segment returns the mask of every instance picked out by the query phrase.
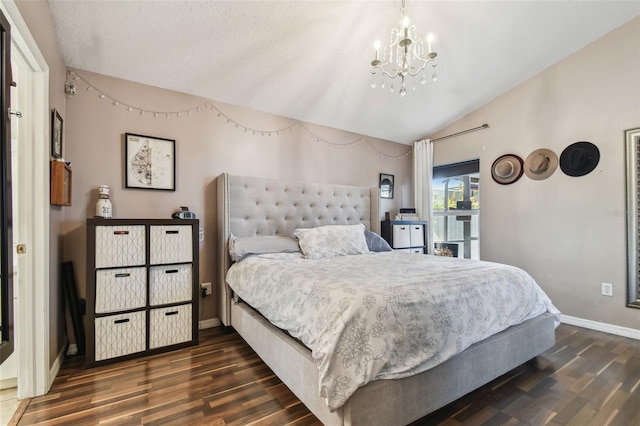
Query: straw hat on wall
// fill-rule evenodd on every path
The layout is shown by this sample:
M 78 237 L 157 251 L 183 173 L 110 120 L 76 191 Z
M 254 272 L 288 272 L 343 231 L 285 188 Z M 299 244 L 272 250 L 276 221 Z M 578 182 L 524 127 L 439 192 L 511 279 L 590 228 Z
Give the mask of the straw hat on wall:
M 491 172 L 493 180 L 499 184 L 506 185 L 511 184 L 517 181 L 523 175 L 523 160 L 518 156 L 514 154 L 507 154 L 496 159 L 492 165 Z
M 529 154 L 524 163 L 524 172 L 531 180 L 542 180 L 547 178 L 553 174 L 557 168 L 558 164 L 558 160 L 557 156 L 552 150 L 542 148 L 544 149 L 538 149 Z

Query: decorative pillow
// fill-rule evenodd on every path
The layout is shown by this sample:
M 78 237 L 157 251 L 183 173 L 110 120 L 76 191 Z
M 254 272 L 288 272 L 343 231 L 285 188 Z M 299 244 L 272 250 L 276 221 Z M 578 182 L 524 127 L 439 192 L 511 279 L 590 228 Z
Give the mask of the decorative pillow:
M 365 227 L 361 224 L 356 225 L 330 225 L 311 228 L 299 228 L 294 231 L 294 235 L 298 238 L 300 247 L 305 257 L 309 259 L 319 259 L 337 256 L 346 255 L 369 253 L 369 251 L 364 233 Z
M 233 261 L 238 261 L 251 254 L 278 253 L 282 252 L 287 253 L 300 252 L 300 247 L 295 239 L 281 236 L 267 236 L 245 237 L 236 237 L 232 235 L 229 240 L 229 253 Z
M 370 231 L 366 230 L 364 231 L 368 249 L 372 252 L 381 252 L 392 251 L 392 249 L 386 240 L 385 240 L 379 235 Z

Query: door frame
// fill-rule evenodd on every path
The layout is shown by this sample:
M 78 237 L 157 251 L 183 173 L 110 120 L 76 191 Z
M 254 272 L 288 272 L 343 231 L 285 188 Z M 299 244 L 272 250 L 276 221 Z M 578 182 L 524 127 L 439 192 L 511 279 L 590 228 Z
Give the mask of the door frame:
M 24 58 L 31 70 L 32 94 L 31 98 L 32 104 L 26 108 L 34 115 L 21 118 L 30 120 L 30 130 L 28 140 L 24 145 L 25 162 L 31 166 L 32 173 L 23 173 L 19 179 L 24 179 L 25 187 L 32 189 L 30 197 L 26 197 L 26 205 L 28 214 L 25 218 L 28 238 L 24 242 L 27 247 L 23 285 L 18 288 L 18 297 L 15 309 L 19 333 L 16 337 L 17 350 L 20 355 L 18 362 L 18 399 L 45 394 L 49 389 L 59 366 L 52 366 L 50 359 L 50 274 L 49 255 L 50 251 L 49 160 L 49 142 L 50 138 L 49 119 L 49 68 L 46 61 L 13 0 L 1 0 L 0 8 L 10 23 L 12 30 L 12 49 L 16 49 Z

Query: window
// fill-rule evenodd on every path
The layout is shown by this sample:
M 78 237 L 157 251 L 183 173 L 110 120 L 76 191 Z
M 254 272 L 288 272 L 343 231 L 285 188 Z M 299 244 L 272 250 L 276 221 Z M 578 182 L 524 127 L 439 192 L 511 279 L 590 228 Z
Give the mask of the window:
M 479 222 L 480 202 L 479 179 L 479 159 L 435 167 L 433 171 L 433 224 L 434 240 L 436 251 L 443 248 L 449 249 L 451 255 L 470 259 L 479 259 Z

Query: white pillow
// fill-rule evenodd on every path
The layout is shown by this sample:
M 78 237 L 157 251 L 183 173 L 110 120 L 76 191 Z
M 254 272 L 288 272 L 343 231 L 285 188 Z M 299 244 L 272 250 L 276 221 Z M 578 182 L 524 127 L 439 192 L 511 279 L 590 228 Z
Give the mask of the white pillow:
M 294 235 L 298 238 L 300 247 L 306 259 L 319 259 L 337 256 L 369 253 L 364 231 L 366 229 L 362 223 L 355 225 L 331 225 L 312 228 L 299 228 L 294 231 Z
M 229 240 L 229 253 L 232 260 L 236 262 L 251 254 L 278 253 L 287 253 L 300 252 L 300 248 L 297 241 L 292 238 L 280 236 L 266 236 L 244 237 L 236 237 L 232 235 Z

